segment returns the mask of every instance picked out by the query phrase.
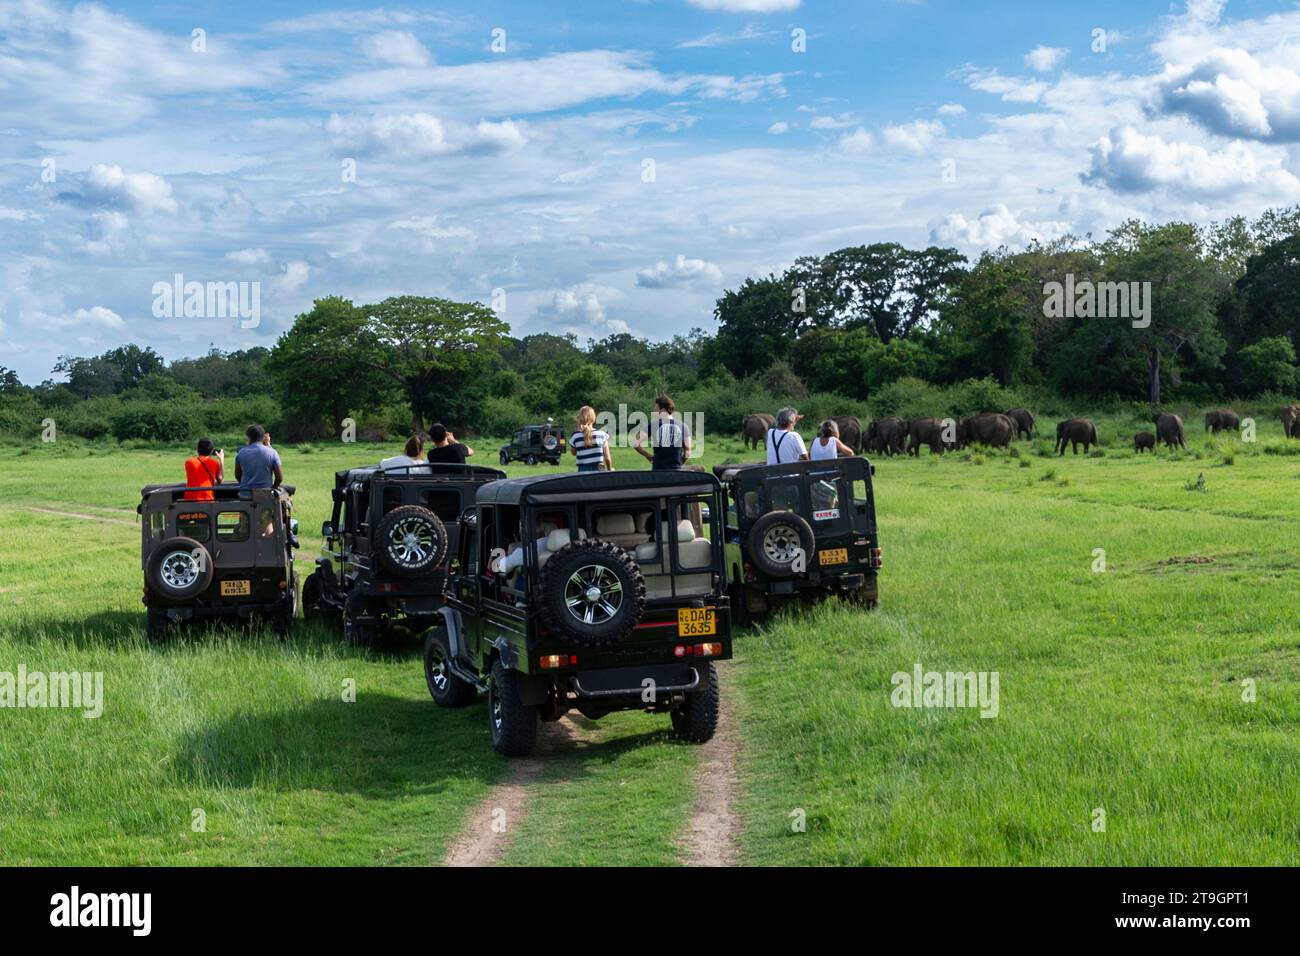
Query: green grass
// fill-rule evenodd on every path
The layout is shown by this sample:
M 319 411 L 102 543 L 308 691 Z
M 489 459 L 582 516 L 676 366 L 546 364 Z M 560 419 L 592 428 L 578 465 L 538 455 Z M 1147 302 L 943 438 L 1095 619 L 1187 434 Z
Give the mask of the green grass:
M 783 617 L 739 640 L 723 707 L 741 715 L 743 859 L 760 864 L 1074 863 L 1093 864 L 1293 863 L 1300 839 L 1299 644 L 1293 601 L 1300 465 L 1274 422 L 1262 423 L 1258 444 L 1190 432 L 1189 452 L 1132 455 L 1130 422 L 1099 422 L 1107 455 L 1043 459 L 1027 441 L 1018 451 L 877 461 L 877 495 L 886 560 L 879 611 L 866 614 L 831 603 Z M 57 444 L 0 449 L 0 670 L 103 670 L 107 710 L 98 721 L 71 712 L 0 710 L 0 864 L 436 863 L 508 764 L 489 749 L 483 703 L 458 711 L 438 710 L 427 697 L 415 642 L 370 654 L 343 647 L 337 633 L 301 625 L 286 645 L 261 632 L 200 631 L 159 650 L 144 643 L 136 504 L 141 485 L 177 476 L 184 452 Z M 691 809 L 699 750 L 670 741 L 665 717 L 628 713 L 605 718 L 548 763 L 502 863 L 672 864 Z M 1000 716 L 983 720 L 974 711 L 893 709 L 889 676 L 919 661 L 928 669 L 1000 672 Z M 317 551 L 335 469 L 375 460 L 392 448 L 325 444 L 282 449 L 309 560 Z M 704 463 L 753 459 L 734 439 L 709 440 Z M 1241 702 L 1242 678 L 1257 681 L 1258 702 Z M 618 467 L 647 467 L 628 449 L 617 450 Z M 191 831 L 193 809 L 206 811 L 207 833 Z M 805 812 L 808 832 L 790 832 L 794 810 Z M 1095 807 L 1107 812 L 1105 833 L 1090 828 Z M 479 458 L 490 463 L 497 443 L 479 440 Z M 344 680 L 356 681 L 356 702 L 341 700 Z M 1092 572 L 1096 548 L 1105 549 L 1106 573 Z M 1184 490 L 1204 473 L 1204 493 Z

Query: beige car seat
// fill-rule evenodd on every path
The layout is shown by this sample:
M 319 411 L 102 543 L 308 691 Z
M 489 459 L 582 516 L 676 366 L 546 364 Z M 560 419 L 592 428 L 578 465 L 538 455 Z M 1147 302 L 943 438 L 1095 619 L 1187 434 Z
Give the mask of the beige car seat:
M 631 550 L 648 541 L 648 534 L 637 530 L 634 516 L 630 512 L 602 513 L 596 520 L 596 537 L 610 542 L 622 548 Z
M 696 537 L 693 525 L 684 518 L 677 524 L 677 534 L 679 563 L 685 568 L 703 568 L 699 573 L 680 573 L 675 580 L 677 596 L 707 594 L 712 588 L 712 546 L 707 539 Z M 645 576 L 648 598 L 672 597 L 674 584 L 665 570 L 671 568 L 668 544 L 668 523 L 662 521 L 660 539 L 664 546 L 656 557 L 657 542 L 650 542 L 635 547 L 635 557 Z

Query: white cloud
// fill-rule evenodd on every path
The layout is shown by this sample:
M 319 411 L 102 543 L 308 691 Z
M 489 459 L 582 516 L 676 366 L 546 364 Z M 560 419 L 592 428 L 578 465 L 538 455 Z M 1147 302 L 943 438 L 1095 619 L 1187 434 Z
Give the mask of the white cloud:
M 91 203 L 126 208 L 132 211 L 145 213 L 162 212 L 170 213 L 178 210 L 178 205 L 172 195 L 172 186 L 163 178 L 148 172 L 126 173 L 120 166 L 98 163 L 91 166 L 82 179 L 82 198 Z
M 962 77 L 971 88 L 978 91 L 999 95 L 1004 102 L 1019 103 L 1037 103 L 1050 88 L 1046 82 L 1021 78 L 1004 77 L 995 70 L 985 70 L 969 69 L 962 72 Z
M 538 310 L 539 315 L 561 324 L 562 329 L 578 335 L 599 333 L 604 334 L 626 332 L 630 330 L 626 322 L 608 317 L 604 301 L 617 296 L 617 291 L 588 283 L 584 283 L 573 287 L 555 291 L 549 303 L 542 305 Z
M 672 263 L 660 261 L 652 267 L 637 270 L 636 281 L 638 286 L 660 289 L 675 286 L 715 287 L 721 284 L 722 278 L 721 270 L 713 263 L 697 258 L 687 258 L 679 253 Z
M 108 329 L 125 329 L 125 324 L 121 317 L 110 309 L 102 306 L 94 306 L 89 309 L 77 308 L 70 318 L 61 323 L 65 326 L 84 326 L 88 325 Z
M 482 120 L 475 125 L 453 124 L 450 129 L 438 118 L 428 113 L 418 112 L 392 115 L 365 116 L 332 114 L 325 127 L 337 149 L 346 152 L 383 154 L 397 158 L 415 158 L 462 153 L 479 154 L 509 152 L 522 147 L 526 141 L 522 131 L 510 120 L 497 123 Z
M 840 138 L 839 147 L 843 150 L 850 153 L 863 153 L 871 151 L 875 146 L 875 138 L 871 133 L 860 126 L 856 131 Z
M 941 115 L 960 115 L 965 113 L 966 109 L 963 105 L 956 103 L 948 103 L 942 105 L 937 108 L 937 112 Z
M 1053 221 L 1031 222 L 1021 220 L 1004 205 L 998 204 L 971 220 L 959 213 L 949 215 L 931 229 L 930 237 L 932 242 L 968 249 L 987 249 L 1004 245 L 1021 249 L 1034 240 L 1047 241 L 1067 234 L 1070 230 L 1069 222 Z
M 422 23 L 434 23 L 444 27 L 453 27 L 457 23 L 445 14 L 376 8 L 368 10 L 343 10 L 309 14 L 295 18 L 276 21 L 266 27 L 268 33 L 340 32 L 351 33 L 390 27 L 411 26 Z
M 775 135 L 781 135 L 789 132 L 790 128 L 789 124 L 783 121 L 773 122 L 767 129 L 767 133 Z
M 811 129 L 826 130 L 849 128 L 857 124 L 857 120 L 850 116 L 844 115 L 838 118 L 823 115 L 815 117 L 810 121 L 809 126 Z
M 311 275 L 311 268 L 306 262 L 299 260 L 294 260 L 281 265 L 281 273 L 275 283 L 276 289 L 281 292 L 289 293 L 299 290 Z
M 913 153 L 922 153 L 930 149 L 934 140 L 945 132 L 943 125 L 937 121 L 917 120 L 909 123 L 886 126 L 882 131 L 882 137 L 887 145 Z
M 1168 142 L 1158 135 L 1147 135 L 1127 126 L 1111 131 L 1091 146 L 1091 165 L 1083 178 L 1085 182 L 1106 186 L 1119 192 L 1142 192 L 1159 187 L 1192 194 L 1229 194 L 1247 185 L 1260 185 L 1292 198 L 1300 196 L 1300 182 L 1282 166 L 1282 156 L 1256 152 L 1246 143 L 1230 142 L 1221 149 L 1212 151 L 1198 144 L 1178 141 Z
M 271 260 L 270 254 L 264 248 L 246 248 L 229 252 L 223 257 L 228 261 L 238 265 L 247 266 L 264 266 L 269 264 Z
M 362 37 L 359 42 L 362 51 L 369 60 L 402 67 L 423 67 L 431 64 L 433 59 L 429 52 L 419 40 L 409 31 L 399 30 L 388 30 Z
M 1037 72 L 1046 73 L 1054 69 L 1061 60 L 1068 56 L 1069 50 L 1065 48 L 1038 45 L 1023 57 L 1025 65 Z
M 800 6 L 801 0 L 687 0 L 690 5 L 704 10 L 739 13 L 767 13 L 794 10 Z
M 714 32 L 689 40 L 679 43 L 678 47 L 683 49 L 696 48 L 708 48 L 735 44 L 753 40 L 771 38 L 777 34 L 773 31 L 760 29 L 752 25 L 748 25 L 741 30 L 733 33 Z
M 1238 136 L 1264 140 L 1291 142 L 1300 141 L 1300 75 L 1293 66 L 1263 61 L 1244 49 L 1220 47 L 1212 50 L 1203 58 L 1191 64 L 1167 65 L 1158 80 L 1160 102 L 1164 109 L 1192 117 L 1211 130 L 1225 136 Z

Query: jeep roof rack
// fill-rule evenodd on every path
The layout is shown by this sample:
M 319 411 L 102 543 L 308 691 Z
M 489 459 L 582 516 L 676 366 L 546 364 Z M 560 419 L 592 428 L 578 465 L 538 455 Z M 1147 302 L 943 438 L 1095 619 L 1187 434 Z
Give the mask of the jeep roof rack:
M 448 463 L 428 463 L 424 464 L 383 468 L 378 465 L 360 466 L 337 472 L 336 477 L 348 480 L 361 480 L 379 474 L 386 478 L 407 478 L 418 479 L 439 478 L 459 480 L 499 480 L 508 477 L 504 471 L 492 467 L 466 464 Z

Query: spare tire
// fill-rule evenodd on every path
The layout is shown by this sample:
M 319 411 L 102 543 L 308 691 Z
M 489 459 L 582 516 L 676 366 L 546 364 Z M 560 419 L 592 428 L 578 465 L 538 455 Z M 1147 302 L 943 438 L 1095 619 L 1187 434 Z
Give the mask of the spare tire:
M 397 507 L 382 517 L 376 529 L 374 548 L 379 563 L 390 572 L 400 577 L 415 577 L 425 573 L 442 562 L 448 551 L 448 536 L 444 524 L 436 514 L 422 506 L 408 505 Z
M 551 555 L 540 571 L 540 606 L 544 621 L 573 643 L 594 647 L 614 642 L 631 632 L 644 614 L 646 590 L 643 572 L 629 553 L 608 541 L 596 539 L 586 539 L 568 545 Z
M 179 601 L 191 599 L 204 592 L 211 584 L 215 572 L 211 554 L 204 545 L 188 537 L 177 536 L 165 540 L 158 545 L 150 556 L 146 570 L 146 577 L 151 590 L 170 600 Z
M 750 559 L 759 570 L 771 577 L 787 578 L 796 576 L 795 559 L 802 551 L 805 571 L 811 563 L 815 542 L 813 531 L 807 521 L 797 513 L 790 511 L 773 511 L 762 516 L 753 524 L 748 537 L 748 551 Z
M 542 440 L 542 446 L 545 451 L 552 452 L 558 448 L 559 444 L 559 440 L 557 436 L 553 434 L 546 434 Z

